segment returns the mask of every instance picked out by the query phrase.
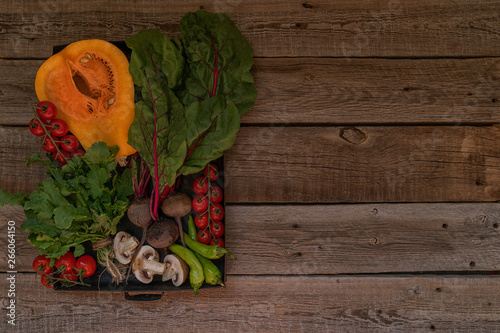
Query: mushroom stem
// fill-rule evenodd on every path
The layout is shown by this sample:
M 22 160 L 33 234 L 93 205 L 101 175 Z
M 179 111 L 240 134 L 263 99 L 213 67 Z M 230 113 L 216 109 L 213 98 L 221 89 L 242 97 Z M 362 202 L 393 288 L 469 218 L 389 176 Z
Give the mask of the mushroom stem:
M 151 258 L 148 258 L 148 259 L 144 261 L 143 269 L 149 271 L 150 274 L 155 275 L 161 275 L 165 272 L 166 265 L 165 263 L 161 263 Z
M 122 249 L 123 253 L 127 256 L 131 255 L 138 245 L 139 243 L 133 237 L 129 237 L 124 241 L 122 243 Z
M 181 242 L 184 247 L 186 247 L 186 245 L 184 241 L 184 234 L 183 229 L 182 222 L 180 217 L 176 216 L 175 219 L 177 223 L 179 231 L 180 239 Z

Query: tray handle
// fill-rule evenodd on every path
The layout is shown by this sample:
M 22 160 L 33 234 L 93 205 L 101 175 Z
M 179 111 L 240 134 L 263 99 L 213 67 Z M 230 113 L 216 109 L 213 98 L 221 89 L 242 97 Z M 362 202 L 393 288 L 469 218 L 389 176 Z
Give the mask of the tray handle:
M 125 299 L 129 301 L 154 301 L 159 300 L 163 297 L 163 292 L 159 293 L 144 294 L 140 294 L 132 295 L 128 292 L 124 292 Z

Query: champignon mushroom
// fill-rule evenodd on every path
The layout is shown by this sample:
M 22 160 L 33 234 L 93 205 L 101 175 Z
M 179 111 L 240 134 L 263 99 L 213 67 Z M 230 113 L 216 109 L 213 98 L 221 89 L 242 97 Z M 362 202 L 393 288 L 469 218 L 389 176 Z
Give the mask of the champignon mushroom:
M 166 263 L 159 263 L 159 255 L 157 251 L 152 247 L 148 245 L 144 245 L 140 250 L 134 262 L 132 267 L 135 277 L 141 282 L 146 284 L 150 283 L 153 279 L 153 275 L 163 275 L 166 267 Z
M 119 231 L 115 236 L 113 244 L 113 249 L 115 254 L 115 258 L 122 264 L 129 264 L 136 249 L 139 243 L 137 238 L 124 231 Z
M 183 284 L 186 280 L 189 273 L 189 267 L 186 262 L 176 255 L 174 254 L 170 254 L 164 257 L 164 263 L 166 263 L 166 268 L 163 274 L 162 281 L 166 281 L 171 279 L 174 286 L 179 286 Z
M 162 210 L 165 215 L 175 218 L 178 226 L 180 237 L 181 243 L 186 246 L 183 235 L 183 229 L 182 225 L 181 218 L 190 213 L 191 209 L 191 204 L 192 202 L 188 195 L 184 193 L 178 193 L 168 197 L 163 201 L 162 206 Z

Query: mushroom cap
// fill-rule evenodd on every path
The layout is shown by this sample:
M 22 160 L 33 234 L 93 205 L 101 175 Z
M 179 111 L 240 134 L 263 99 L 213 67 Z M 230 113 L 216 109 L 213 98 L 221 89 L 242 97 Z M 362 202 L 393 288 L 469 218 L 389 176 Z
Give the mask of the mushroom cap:
M 174 286 L 179 286 L 183 284 L 186 280 L 189 273 L 189 267 L 186 262 L 176 255 L 174 254 L 168 254 L 163 260 L 166 264 L 166 268 L 161 281 L 166 281 L 171 279 Z
M 146 284 L 152 282 L 154 274 L 163 274 L 165 270 L 166 264 L 159 262 L 159 255 L 157 251 L 152 247 L 148 245 L 144 245 L 140 250 L 132 266 L 132 269 L 136 278 L 141 282 Z
M 169 196 L 163 201 L 162 206 L 162 210 L 165 215 L 172 217 L 178 217 L 180 218 L 190 213 L 192 201 L 188 195 L 184 193 L 176 193 L 176 194 Z
M 122 264 L 129 264 L 132 259 L 133 254 L 136 248 L 140 244 L 137 238 L 124 231 L 119 231 L 114 238 L 113 245 L 113 249 L 115 254 L 115 258 Z

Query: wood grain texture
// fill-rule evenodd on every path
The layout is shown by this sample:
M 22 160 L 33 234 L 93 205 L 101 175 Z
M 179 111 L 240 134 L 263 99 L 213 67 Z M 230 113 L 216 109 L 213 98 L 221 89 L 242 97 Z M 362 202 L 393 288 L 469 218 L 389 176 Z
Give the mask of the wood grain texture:
M 255 107 L 242 117 L 242 123 L 251 124 L 409 124 L 423 123 L 428 124 L 485 124 L 500 123 L 498 108 L 500 101 L 500 60 L 493 58 L 465 59 L 382 59 L 256 58 L 253 71 L 258 95 Z M 0 89 L 0 125 L 26 125 L 32 117 L 31 105 L 37 102 L 34 86 L 36 72 L 41 64 L 42 60 L 0 60 L 0 76 L 4 79 Z
M 228 274 L 342 274 L 404 272 L 463 271 L 500 271 L 499 253 L 500 219 L 499 204 L 426 204 L 387 204 L 276 206 L 228 206 L 226 212 L 226 245 L 239 259 L 227 261 Z
M 252 45 L 257 56 L 299 56 L 378 57 L 495 56 L 500 54 L 500 27 L 498 19 L 500 4 L 496 1 L 471 2 L 466 0 L 449 0 L 437 2 L 430 0 L 418 1 L 366 0 L 353 2 L 337 0 L 306 1 L 302 0 L 258 1 L 227 0 L 207 1 L 194 0 L 178 2 L 141 1 L 137 0 L 117 1 L 31 1 L 4 1 L 0 10 L 0 31 L 0 58 L 47 58 L 51 53 L 51 47 L 83 39 L 98 38 L 109 40 L 122 40 L 145 28 L 157 28 L 173 38 L 179 36 L 178 23 L 184 13 L 202 8 L 212 12 L 223 12 L 229 15 Z
M 234 146 L 225 154 L 226 200 L 231 203 L 293 203 L 404 202 L 497 201 L 500 197 L 500 129 L 492 126 L 478 127 L 465 126 L 405 127 L 382 126 L 378 127 L 244 127 L 240 129 Z M 33 165 L 26 169 L 24 165 L 29 156 L 36 152 L 43 153 L 37 138 L 22 128 L 0 127 L 0 183 L 4 190 L 30 192 L 47 176 L 40 165 Z
M 305 276 L 291 277 L 267 276 L 229 276 L 226 289 L 200 290 L 200 295 L 196 296 L 189 290 L 165 294 L 161 300 L 152 302 L 139 302 L 123 301 L 123 294 L 115 293 L 55 292 L 42 287 L 35 274 L 17 274 L 16 279 L 16 297 L 17 323 L 15 327 L 8 327 L 3 306 L 4 320 L 0 321 L 0 330 L 11 332 L 67 332 L 84 325 L 88 332 L 107 332 L 111 329 L 125 332 L 162 332 L 168 327 L 168 332 L 200 332 L 205 331 L 228 332 L 357 332 L 361 331 L 448 332 L 492 332 L 498 329 L 500 322 L 500 279 L 493 277 L 456 277 L 450 276 L 428 277 L 402 276 L 398 277 L 384 276 L 359 277 L 353 276 Z M 8 290 L 6 275 L 0 273 L 0 289 Z M 2 294 L 2 301 L 5 305 L 8 299 Z
M 256 275 L 276 274 L 285 275 L 420 272 L 459 272 L 500 271 L 498 256 L 500 246 L 498 239 L 500 232 L 499 203 L 476 204 L 389 204 L 274 206 L 244 206 L 232 205 L 226 207 L 226 245 L 237 256 L 237 260 L 227 260 L 227 275 L 241 274 Z M 32 272 L 31 262 L 38 254 L 37 250 L 26 241 L 27 234 L 19 229 L 25 218 L 20 207 L 0 207 L 0 228 L 6 236 L 7 221 L 16 221 L 16 271 L 21 272 Z M 0 271 L 8 272 L 7 259 L 5 255 L 1 260 Z M 0 248 L 7 248 L 7 237 L 0 237 Z
M 225 171 L 227 183 L 226 200 L 233 203 L 278 202 L 296 203 L 377 202 L 495 201 L 500 197 L 500 177 L 499 150 L 500 130 L 495 127 L 443 127 L 386 127 L 247 127 L 240 130 L 235 144 L 225 155 Z

